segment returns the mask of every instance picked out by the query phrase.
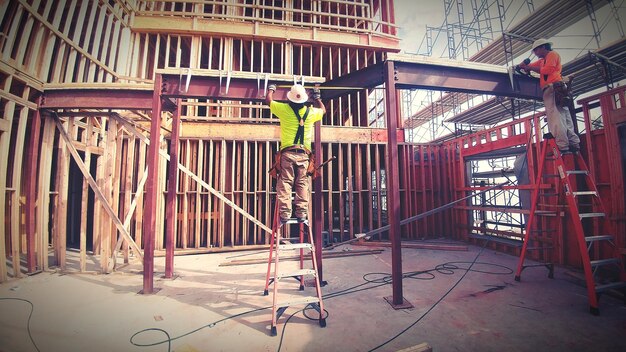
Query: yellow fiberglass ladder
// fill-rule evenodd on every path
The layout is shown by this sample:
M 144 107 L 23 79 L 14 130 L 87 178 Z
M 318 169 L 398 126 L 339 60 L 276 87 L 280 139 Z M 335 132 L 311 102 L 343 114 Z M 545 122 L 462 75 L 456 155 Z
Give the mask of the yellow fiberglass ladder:
M 324 308 L 313 239 L 308 220 L 301 221 L 294 219 L 290 219 L 284 224 L 278 221 L 277 210 L 275 213 L 269 252 L 268 265 L 265 284 L 264 295 L 269 295 L 269 285 L 273 283 L 273 296 L 271 330 L 271 336 L 277 336 L 277 321 L 288 307 L 301 306 L 314 308 L 319 314 L 318 322 L 321 327 L 326 327 L 326 320 Z M 299 256 L 292 268 L 285 268 L 291 264 L 295 262 L 283 263 L 286 267 L 279 267 L 279 260 L 280 254 L 289 251 L 299 251 Z M 279 293 L 279 282 L 285 278 L 295 278 L 299 283 L 299 289 L 283 290 Z M 305 291 L 306 276 L 314 277 L 315 295 L 302 295 L 302 291 Z M 298 228 L 299 236 L 282 238 L 281 233 L 290 231 L 293 224 Z M 311 256 L 312 268 L 304 268 L 305 251 Z M 272 272 L 273 263 L 273 276 L 269 276 Z

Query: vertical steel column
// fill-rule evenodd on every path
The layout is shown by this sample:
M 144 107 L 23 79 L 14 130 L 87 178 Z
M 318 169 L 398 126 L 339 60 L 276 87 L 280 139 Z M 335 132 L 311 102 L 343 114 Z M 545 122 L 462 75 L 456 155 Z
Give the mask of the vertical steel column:
M 36 269 L 36 241 L 35 237 L 36 233 L 36 217 L 37 185 L 37 169 L 39 153 L 39 143 L 41 127 L 41 119 L 39 107 L 41 101 L 40 97 L 39 103 L 32 120 L 30 138 L 27 155 L 28 162 L 26 164 L 26 215 L 27 262 L 28 272 L 33 273 Z
M 176 219 L 177 219 L 177 203 L 178 171 L 179 139 L 181 100 L 177 98 L 177 108 L 173 115 L 170 148 L 170 158 L 168 170 L 168 189 L 166 201 L 166 219 L 167 223 L 166 234 L 166 240 L 165 244 L 166 248 L 165 278 L 173 278 L 174 259 Z
M 143 289 L 140 293 L 147 294 L 152 294 L 154 291 L 153 285 L 154 267 L 154 254 L 156 223 L 157 215 L 156 199 L 158 195 L 158 169 L 160 142 L 161 108 L 161 88 L 162 76 L 156 73 L 154 83 L 154 88 L 152 106 L 152 116 L 150 134 L 150 142 L 147 160 L 148 168 L 144 213 L 143 237 L 144 241 Z
M 316 256 L 318 275 L 320 284 L 323 286 L 323 274 L 322 247 L 323 243 L 322 234 L 323 221 L 322 202 L 322 176 L 321 176 L 313 180 L 313 189 L 314 193 L 313 198 L 313 210 L 312 214 L 314 243 L 315 243 L 315 251 L 314 255 Z M 319 167 L 322 162 L 321 133 L 321 122 L 317 121 L 314 125 L 314 151 L 315 165 Z M 329 234 L 329 242 L 332 237 L 330 236 L 333 234 Z
M 384 74 L 385 84 L 385 105 L 387 118 L 388 154 L 387 187 L 387 204 L 389 227 L 389 235 L 391 243 L 392 259 L 392 281 L 393 297 L 384 297 L 395 309 L 408 308 L 412 308 L 411 304 L 404 300 L 403 295 L 401 246 L 400 207 L 399 176 L 399 165 L 397 135 L 398 115 L 397 93 L 395 83 L 396 78 L 394 65 L 394 61 L 386 61 Z

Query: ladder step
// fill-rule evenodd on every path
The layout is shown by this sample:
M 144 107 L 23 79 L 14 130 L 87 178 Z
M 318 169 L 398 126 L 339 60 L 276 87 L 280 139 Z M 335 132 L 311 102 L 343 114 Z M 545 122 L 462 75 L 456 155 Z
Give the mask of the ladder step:
M 571 192 L 573 196 L 590 195 L 597 195 L 597 192 L 595 191 L 578 191 L 576 192 Z
M 296 271 L 287 273 L 282 273 L 277 275 L 277 279 L 283 278 L 286 277 L 291 277 L 305 275 L 315 275 L 316 271 L 312 269 L 301 269 Z
M 612 283 L 604 284 L 595 286 L 595 291 L 598 293 L 608 291 L 608 290 L 626 287 L 626 282 L 614 282 Z
M 290 218 L 284 223 L 282 223 L 282 225 L 287 224 L 304 224 L 308 226 L 309 225 L 308 220 L 305 220 L 301 221 L 296 218 Z
M 308 297 L 299 297 L 291 299 L 289 299 L 283 302 L 283 301 L 279 302 L 277 305 L 281 307 L 286 307 L 300 305 L 314 303 L 319 303 L 320 299 L 316 296 L 310 296 Z
M 611 235 L 601 235 L 599 236 L 586 236 L 585 238 L 586 242 L 590 242 L 606 240 L 613 240 L 613 236 Z
M 614 264 L 618 264 L 619 262 L 620 261 L 616 258 L 608 258 L 606 259 L 591 260 L 590 262 L 592 267 L 600 266 L 605 265 Z
M 568 170 L 570 171 L 566 171 L 566 173 L 567 175 L 578 174 L 588 175 L 588 171 L 586 170 Z
M 580 213 L 579 216 L 581 219 L 585 218 L 600 217 L 604 217 L 605 215 L 605 213 Z
M 306 249 L 313 250 L 313 245 L 309 243 L 297 243 L 293 244 L 280 244 L 278 247 L 279 250 L 289 250 L 302 249 Z

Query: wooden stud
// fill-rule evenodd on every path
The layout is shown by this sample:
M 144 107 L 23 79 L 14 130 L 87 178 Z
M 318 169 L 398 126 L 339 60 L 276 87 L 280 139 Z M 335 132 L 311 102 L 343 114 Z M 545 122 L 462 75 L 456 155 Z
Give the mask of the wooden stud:
M 66 268 L 66 253 L 67 231 L 67 213 L 68 193 L 69 171 L 69 158 L 64 141 L 60 139 L 58 144 L 57 161 L 56 190 L 57 195 L 54 216 L 55 225 L 53 235 L 55 239 L 54 244 L 54 250 L 56 263 L 63 272 Z M 66 124 L 68 130 L 71 130 L 73 125 L 73 117 L 70 117 Z
M 51 170 L 53 146 L 55 130 L 55 123 L 52 118 L 47 117 L 44 121 L 43 138 L 41 149 L 41 157 L 39 163 L 39 174 L 38 179 L 40 179 L 37 205 L 39 204 L 37 220 L 37 225 L 39 237 L 37 242 L 38 258 L 42 270 L 48 270 L 49 265 L 48 256 L 49 230 L 48 232 L 50 196 L 50 188 Z
M 80 255 L 80 272 L 86 272 L 87 230 L 87 220 L 88 214 L 87 214 L 89 194 L 88 195 L 89 188 L 88 183 L 83 179 L 81 206 L 80 235 L 79 245 Z M 84 134 L 83 139 L 87 146 L 92 146 L 96 142 L 93 130 L 93 118 L 89 117 L 87 119 L 87 127 Z M 85 158 L 84 163 L 87 170 L 90 170 L 91 166 L 91 153 L 87 147 L 85 153 Z
M 5 218 L 6 216 L 6 193 L 7 195 L 6 183 L 8 164 L 9 142 L 10 144 L 12 121 L 15 107 L 15 103 L 9 100 L 4 106 L 4 116 L 0 117 L 0 120 L 8 122 L 8 126 L 10 126 L 7 131 L 0 131 L 0 171 L 0 185 L 0 224 L 4 224 L 0 228 L 0 282 L 4 282 L 8 280 L 8 274 L 6 264 L 6 234 L 4 225 L 6 222 Z
M 37 162 L 39 158 L 39 144 L 41 132 L 41 118 L 38 108 L 32 119 L 31 125 L 30 138 L 28 148 L 27 157 L 30 162 L 25 164 L 25 171 L 26 205 L 26 227 L 27 249 L 27 265 L 29 274 L 35 272 L 37 265 L 36 247 L 37 227 L 36 217 L 37 187 Z

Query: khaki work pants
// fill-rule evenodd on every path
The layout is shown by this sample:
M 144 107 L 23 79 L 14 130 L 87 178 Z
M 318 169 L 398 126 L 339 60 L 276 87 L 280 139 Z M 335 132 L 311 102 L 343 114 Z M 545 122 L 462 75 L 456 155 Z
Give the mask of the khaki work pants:
M 279 215 L 281 219 L 287 219 L 291 217 L 292 213 L 292 203 L 291 198 L 292 190 L 295 191 L 295 217 L 300 218 L 307 218 L 310 194 L 310 180 L 306 173 L 309 165 L 309 156 L 305 153 L 297 153 L 294 151 L 288 151 L 281 154 L 280 170 L 280 174 L 277 180 L 277 198 L 279 210 Z
M 549 130 L 552 134 L 558 147 L 562 151 L 567 151 L 571 145 L 577 149 L 579 148 L 580 140 L 574 131 L 572 120 L 570 116 L 569 109 L 557 106 L 555 100 L 554 89 L 552 85 L 549 85 L 543 92 L 543 97 L 547 121 Z

